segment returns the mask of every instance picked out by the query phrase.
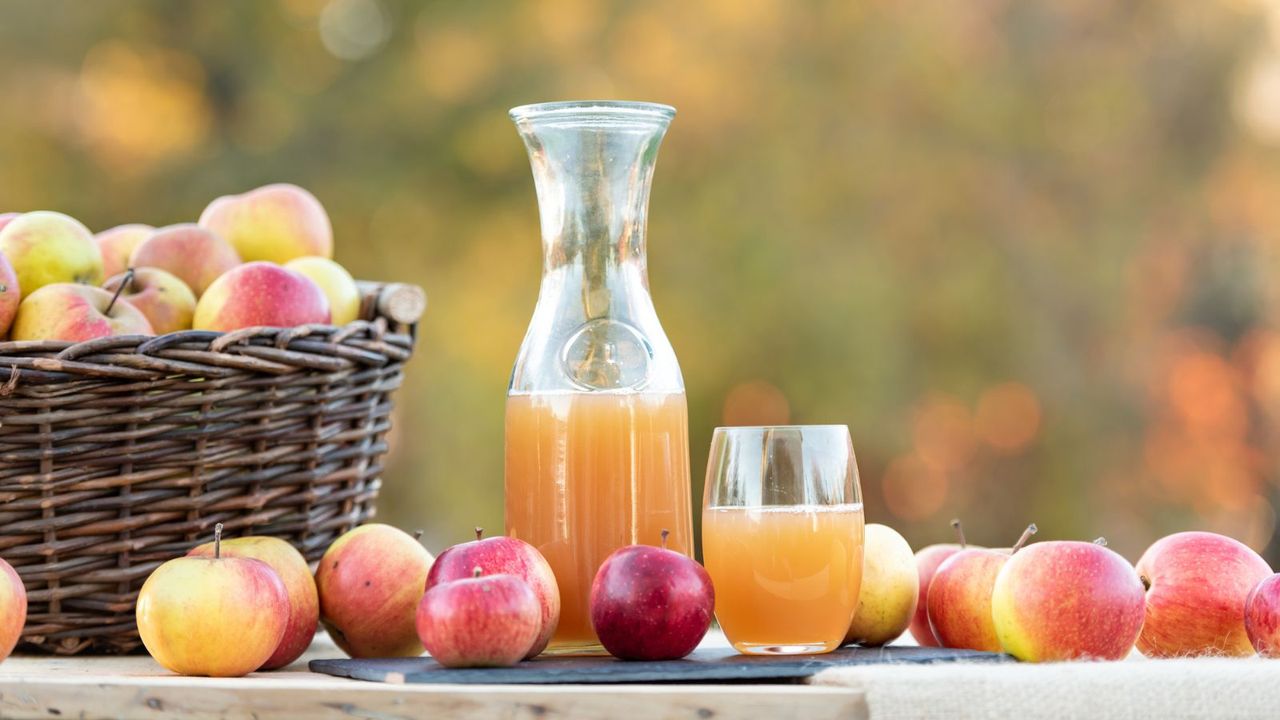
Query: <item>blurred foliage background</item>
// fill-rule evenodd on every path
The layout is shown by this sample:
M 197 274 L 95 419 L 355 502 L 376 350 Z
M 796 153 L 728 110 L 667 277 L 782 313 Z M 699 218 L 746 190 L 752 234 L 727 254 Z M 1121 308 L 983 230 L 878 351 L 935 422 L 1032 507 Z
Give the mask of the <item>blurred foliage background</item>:
M 1132 560 L 1159 534 L 1190 527 L 1228 532 L 1280 561 L 1275 535 L 1280 463 L 1280 261 L 1280 4 L 1273 0 L 1198 2 L 788 2 L 784 0 L 435 2 L 392 0 L 300 0 L 224 2 L 0 0 L 0 210 L 60 209 L 98 230 L 126 222 L 190 222 L 213 197 L 280 180 L 306 185 L 327 205 L 336 229 L 338 259 L 360 277 L 419 282 L 432 299 L 400 404 L 380 516 L 405 528 L 423 527 L 433 548 L 465 539 L 472 525 L 502 526 L 502 416 L 507 377 L 535 301 L 540 265 L 537 211 L 527 159 L 505 110 L 528 101 L 598 97 L 666 101 L 680 110 L 661 152 L 651 203 L 650 268 L 654 299 L 683 366 L 690 399 L 695 494 L 699 494 L 710 434 L 716 424 L 839 422 L 852 426 L 869 519 L 900 527 L 915 546 L 948 538 L 948 519 L 963 517 L 975 542 L 1007 545 L 1033 519 L 1044 538 L 1105 536 Z

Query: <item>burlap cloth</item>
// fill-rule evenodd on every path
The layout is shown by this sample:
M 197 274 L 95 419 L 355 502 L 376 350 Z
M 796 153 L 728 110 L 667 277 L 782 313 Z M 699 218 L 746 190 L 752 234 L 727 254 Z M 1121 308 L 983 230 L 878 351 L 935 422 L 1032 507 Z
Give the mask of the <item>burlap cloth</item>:
M 825 670 L 813 678 L 811 683 L 855 688 L 865 693 L 871 720 L 906 718 L 955 720 L 968 718 L 1034 720 L 1041 718 L 1109 718 L 1142 720 L 1240 718 L 1280 720 L 1280 660 L 1211 658 L 1152 660 L 1138 658 L 1119 662 L 1087 662 L 1032 664 L 1011 663 L 995 664 L 944 663 L 925 665 L 878 665 L 841 667 Z

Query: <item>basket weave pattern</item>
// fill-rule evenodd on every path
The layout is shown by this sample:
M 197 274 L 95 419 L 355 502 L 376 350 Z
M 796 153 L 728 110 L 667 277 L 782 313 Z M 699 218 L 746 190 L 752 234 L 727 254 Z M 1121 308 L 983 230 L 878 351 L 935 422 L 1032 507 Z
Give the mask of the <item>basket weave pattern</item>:
M 314 563 L 334 538 L 372 515 L 390 421 L 391 399 L 414 345 L 412 327 L 387 320 L 366 298 L 366 318 L 342 327 L 253 328 L 226 334 L 190 331 L 155 337 L 112 337 L 73 345 L 63 342 L 0 342 L 0 555 L 15 567 L 28 589 L 29 613 L 22 640 L 26 647 L 64 654 L 131 651 L 140 645 L 133 610 L 139 588 L 154 567 L 210 539 L 214 524 L 223 522 L 228 536 L 271 535 L 288 540 Z

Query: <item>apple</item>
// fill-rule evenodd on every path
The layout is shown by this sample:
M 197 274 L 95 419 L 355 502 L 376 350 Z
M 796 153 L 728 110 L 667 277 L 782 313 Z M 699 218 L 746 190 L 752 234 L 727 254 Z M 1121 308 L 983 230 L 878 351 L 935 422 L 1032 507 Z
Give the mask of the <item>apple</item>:
M 864 561 L 859 601 L 845 639 L 845 643 L 859 643 L 866 646 L 884 645 L 900 636 L 908 627 L 914 615 L 919 593 L 919 578 L 913 554 L 908 542 L 893 529 L 881 524 L 868 524 L 865 528 Z
M 12 652 L 20 638 L 25 625 L 27 614 L 27 594 L 21 578 L 9 563 L 0 558 L 0 661 L 8 657 Z
M 476 527 L 476 540 L 448 547 L 437 557 L 427 577 L 426 591 L 441 583 L 472 577 L 473 569 L 480 566 L 488 574 L 511 574 L 526 582 L 539 601 L 540 632 L 527 652 L 526 657 L 533 658 L 545 650 L 558 625 L 561 609 L 561 601 L 557 582 L 549 564 L 534 546 L 516 538 L 497 536 L 482 540 L 483 528 Z
M 633 545 L 618 549 L 604 560 L 592 582 L 589 598 L 590 615 L 592 626 L 601 643 L 610 654 L 625 660 L 671 660 L 685 657 L 697 647 L 709 628 L 714 612 L 714 590 L 710 577 L 704 568 L 691 558 L 665 547 L 669 531 L 662 530 L 660 547 Z
M 179 674 L 218 677 L 239 677 L 260 668 L 276 650 L 287 627 L 290 609 L 287 591 L 279 575 L 263 561 L 245 557 L 222 557 L 219 551 L 222 524 L 215 526 L 214 557 L 182 557 L 162 563 L 144 582 L 137 599 L 136 616 L 139 633 L 146 649 L 160 665 Z
M 288 598 L 289 612 L 285 631 L 274 652 L 265 660 L 259 669 L 270 670 L 287 666 L 303 654 L 313 641 L 318 626 L 319 604 L 316 586 L 307 561 L 300 552 L 287 542 L 279 538 L 263 536 L 249 536 L 221 541 L 221 557 L 252 558 L 264 562 L 274 570 L 283 582 Z M 210 557 L 220 552 L 217 541 L 195 547 L 188 553 L 188 557 Z
M 358 658 L 416 656 L 424 652 L 416 627 L 417 612 L 433 557 L 415 538 L 394 527 L 382 524 L 366 524 L 353 529 L 335 540 L 322 557 L 315 576 L 320 602 L 321 621 L 337 645 L 350 656 Z
M 135 248 L 153 233 L 153 226 L 142 224 L 125 224 L 97 233 L 94 237 L 103 258 L 105 277 L 112 277 L 124 272 L 131 267 L 130 258 Z
M 102 255 L 90 231 L 77 220 L 61 213 L 46 211 L 37 211 L 23 214 L 7 223 L 0 231 L 0 250 L 12 264 L 23 292 L 29 294 L 47 285 L 58 283 L 79 283 L 96 286 L 103 281 L 104 265 Z
M 985 549 L 980 546 L 969 546 L 965 541 L 963 530 L 959 519 L 952 519 L 951 524 L 959 539 L 959 543 L 937 544 L 926 546 L 916 553 L 915 560 L 918 573 L 919 587 L 918 601 L 909 628 L 912 635 L 920 646 L 929 647 L 939 647 L 940 645 L 929 624 L 927 609 L 927 594 L 932 577 L 941 563 L 959 551 L 966 548 Z
M 996 577 L 991 600 L 993 627 L 1004 651 L 1023 661 L 1042 662 L 1080 659 L 1121 660 L 1131 652 L 1143 624 L 1145 588 L 1130 562 L 1104 546 L 1102 540 L 1092 542 L 1054 541 L 1031 544 L 1009 558 Z
M 14 320 L 21 301 L 21 291 L 15 271 L 4 255 L 0 253 L 0 338 L 5 337 Z
M 8 212 L 4 213 L 0 213 L 0 231 L 13 220 L 20 216 L 23 213 L 13 212 Z
M 241 264 L 241 258 L 231 244 L 216 234 L 195 224 L 185 223 L 160 228 L 156 230 L 133 250 L 128 265 L 133 268 L 152 267 L 168 271 L 182 280 L 199 298 L 216 279 Z
M 122 298 L 115 298 L 112 293 L 100 288 L 68 283 L 56 283 L 44 286 L 29 294 L 22 300 L 10 331 L 12 340 L 50 340 L 78 342 L 104 337 L 123 335 L 153 335 L 154 331 L 144 314 Z
M 272 263 L 258 261 L 238 266 L 219 277 L 198 300 L 193 322 L 194 329 L 225 332 L 253 326 L 288 327 L 311 323 L 328 324 L 331 316 L 327 298 L 316 284 L 301 274 Z
M 1135 566 L 1147 588 L 1145 603 L 1145 621 L 1137 642 L 1138 649 L 1147 657 L 1210 655 L 1246 656 L 1254 653 L 1245 626 L 1245 604 L 1249 593 L 1273 571 L 1263 558 L 1247 546 L 1229 537 L 1207 532 L 1181 532 L 1164 537 L 1149 547 Z
M 927 596 L 928 615 L 932 631 L 942 647 L 995 652 L 1001 651 L 1001 646 L 994 627 L 992 613 L 992 593 L 997 575 L 1006 562 L 1036 531 L 1036 526 L 1032 523 L 1010 551 L 970 548 L 959 551 L 940 564 L 931 581 Z
M 359 318 L 361 304 L 361 295 L 356 282 L 348 272 L 341 265 L 327 258 L 311 256 L 290 260 L 284 267 L 298 272 L 309 278 L 319 286 L 329 300 L 331 312 L 331 322 L 335 325 L 344 325 Z
M 146 316 L 155 334 L 164 334 L 190 329 L 197 300 L 191 289 L 181 280 L 167 271 L 151 267 L 145 267 L 125 272 L 109 279 L 104 285 L 104 289 L 114 294 L 124 288 L 120 293 L 120 298 L 127 301 Z
M 1273 574 L 1260 582 L 1247 597 L 1245 605 L 1245 626 L 1248 637 L 1252 646 L 1259 655 L 1269 658 L 1280 657 L 1280 574 Z
M 419 603 L 416 614 L 416 628 L 421 643 L 435 660 L 445 667 L 508 667 L 516 664 L 527 656 L 529 647 L 538 640 L 542 627 L 541 603 L 529 585 L 517 576 L 509 574 L 483 575 L 482 567 L 476 566 L 469 578 L 441 582 L 428 589 Z
M 309 256 L 332 257 L 333 241 L 331 224 L 325 209 L 313 194 L 293 184 L 272 184 L 238 195 L 223 196 L 214 200 L 201 214 L 199 224 L 225 238 L 233 245 L 245 261 L 269 261 L 282 264 L 299 257 Z

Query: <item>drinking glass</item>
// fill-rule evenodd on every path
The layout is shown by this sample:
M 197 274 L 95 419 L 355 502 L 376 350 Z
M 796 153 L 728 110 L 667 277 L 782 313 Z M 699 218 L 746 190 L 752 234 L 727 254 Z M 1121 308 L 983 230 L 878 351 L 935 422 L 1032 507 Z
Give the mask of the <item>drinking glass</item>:
M 724 427 L 715 429 L 708 463 L 703 514 L 703 557 L 716 592 L 715 614 L 733 648 L 745 654 L 812 654 L 829 652 L 841 646 L 857 605 L 863 568 L 864 521 L 855 455 L 847 425 Z

